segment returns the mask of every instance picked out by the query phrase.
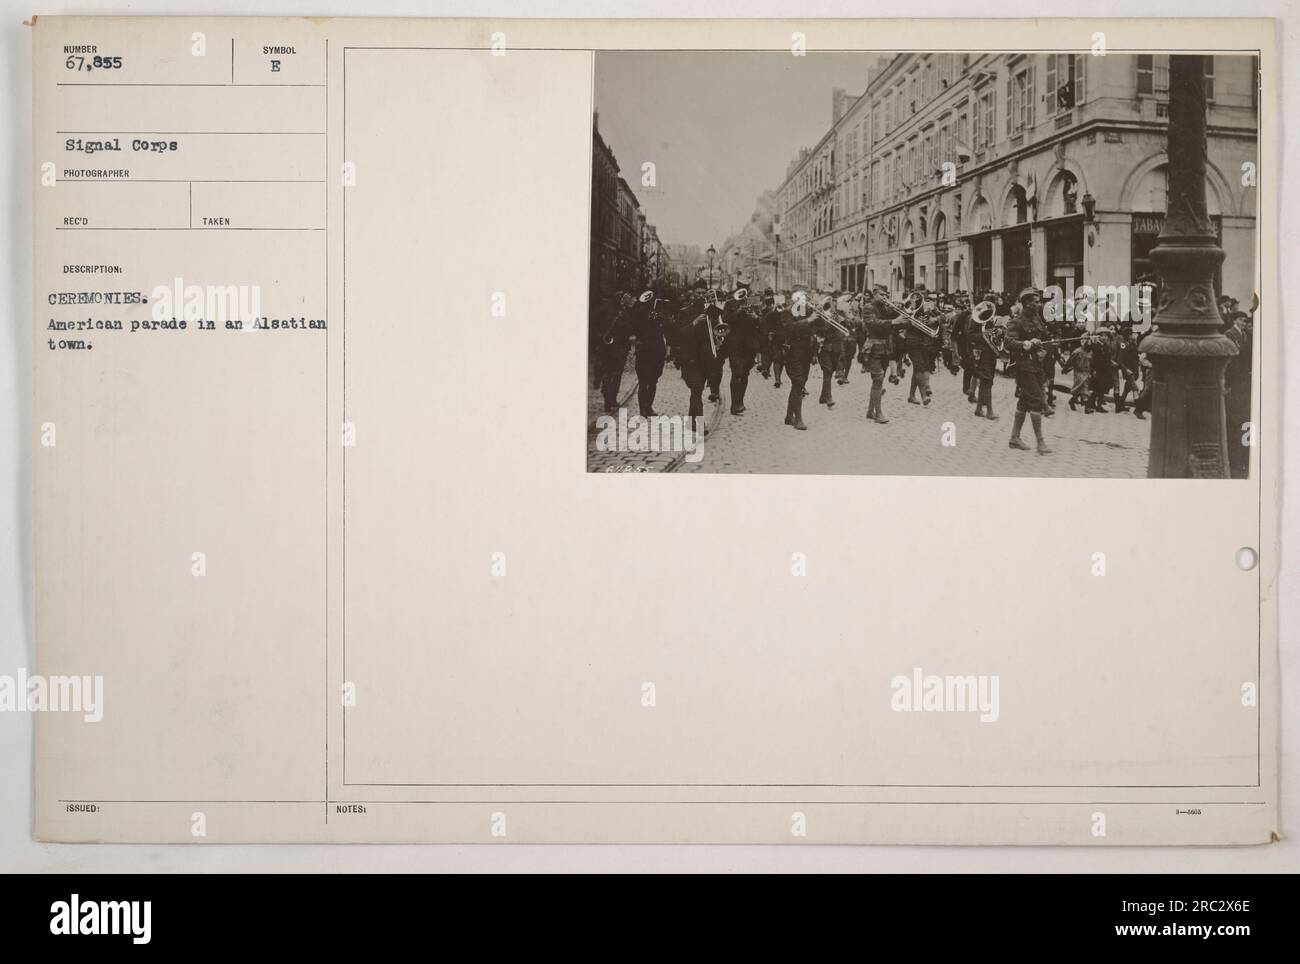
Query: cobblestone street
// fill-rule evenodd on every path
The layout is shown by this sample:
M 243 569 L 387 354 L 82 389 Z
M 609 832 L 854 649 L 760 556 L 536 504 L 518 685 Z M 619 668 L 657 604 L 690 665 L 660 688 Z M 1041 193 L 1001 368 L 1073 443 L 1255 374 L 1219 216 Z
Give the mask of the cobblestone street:
M 588 380 L 588 415 L 587 420 L 588 472 L 653 472 L 678 471 L 684 462 L 683 452 L 626 452 L 598 450 L 596 446 L 596 420 L 603 412 L 603 400 L 599 390 L 593 390 Z M 685 416 L 689 402 L 689 392 L 677 367 L 671 363 L 666 364 L 662 377 L 658 381 L 654 409 L 661 414 Z M 631 416 L 638 412 L 637 379 L 630 363 L 625 370 L 619 394 L 620 405 Z M 723 416 L 722 404 L 708 402 L 705 392 L 705 415 L 710 433 L 715 430 Z M 724 399 L 726 375 L 724 374 Z
M 961 379 L 941 369 L 931 377 L 934 399 L 929 407 L 907 403 L 907 376 L 899 386 L 887 384 L 883 407 L 890 424 L 876 425 L 865 420 L 871 378 L 854 367 L 848 386 L 833 385 L 834 409 L 817 404 L 822 381 L 820 368 L 814 368 L 802 410 L 808 430 L 801 433 L 783 423 L 789 382 L 780 389 L 752 372 L 743 416 L 730 415 L 726 373 L 723 380 L 723 406 L 706 405 L 706 414 L 715 422 L 705 442 L 703 459 L 693 464 L 676 457 L 676 453 L 595 453 L 589 434 L 589 468 L 595 471 L 647 471 L 775 473 L 1139 478 L 1146 476 L 1150 423 L 1131 414 L 1070 412 L 1067 395 L 1058 392 L 1057 415 L 1044 419 L 1044 433 L 1054 452 L 1044 456 L 1007 447 L 1015 404 L 1013 379 L 999 376 L 994 384 L 995 422 L 976 417 L 961 390 Z M 655 410 L 668 415 L 685 413 L 687 393 L 677 370 L 670 365 L 661 380 Z M 1033 445 L 1032 427 L 1027 420 L 1021 438 Z M 951 424 L 953 445 L 944 445 L 945 423 Z M 634 374 L 624 378 L 623 396 L 636 383 Z M 635 393 L 626 407 L 635 413 Z

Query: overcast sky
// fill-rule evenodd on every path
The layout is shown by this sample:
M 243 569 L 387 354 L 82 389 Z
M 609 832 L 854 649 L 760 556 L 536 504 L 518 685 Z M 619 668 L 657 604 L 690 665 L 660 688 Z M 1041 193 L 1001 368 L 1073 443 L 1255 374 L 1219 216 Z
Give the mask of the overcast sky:
M 857 96 L 865 90 L 868 69 L 878 54 L 809 53 L 799 58 L 787 52 L 600 51 L 596 53 L 595 100 L 601 134 L 614 153 L 622 173 L 663 243 L 717 244 L 749 220 L 759 193 L 780 187 L 788 164 L 800 148 L 814 146 L 831 124 L 831 89 L 838 86 Z M 641 187 L 641 164 L 652 160 L 657 166 L 658 189 Z

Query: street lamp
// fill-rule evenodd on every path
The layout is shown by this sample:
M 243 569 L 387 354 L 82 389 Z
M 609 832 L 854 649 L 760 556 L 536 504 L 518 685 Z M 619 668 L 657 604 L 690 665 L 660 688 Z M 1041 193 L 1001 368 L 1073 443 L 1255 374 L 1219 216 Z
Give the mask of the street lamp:
M 1224 403 L 1224 372 L 1229 358 L 1239 350 L 1223 333 L 1214 290 L 1214 275 L 1225 256 L 1209 218 L 1206 197 L 1206 101 L 1202 55 L 1171 55 L 1169 83 L 1168 170 L 1168 212 L 1156 246 L 1150 253 L 1161 283 L 1160 307 L 1154 321 L 1158 329 L 1140 343 L 1153 364 L 1152 422 L 1148 478 L 1226 478 L 1230 477 Z
M 780 292 L 779 279 L 780 251 L 781 229 L 779 219 L 774 224 L 774 279 L 773 288 L 774 292 Z
M 709 288 L 713 289 L 713 263 L 716 251 L 712 243 L 707 250 L 709 269 Z

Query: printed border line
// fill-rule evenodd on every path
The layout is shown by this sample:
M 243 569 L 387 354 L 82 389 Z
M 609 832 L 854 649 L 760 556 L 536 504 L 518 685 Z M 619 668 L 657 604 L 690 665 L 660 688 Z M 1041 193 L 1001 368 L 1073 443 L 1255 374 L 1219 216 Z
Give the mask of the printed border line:
M 496 798 L 479 800 L 333 800 L 327 802 L 336 804 L 393 805 L 545 805 L 549 804 L 602 806 L 609 804 L 642 805 L 666 804 L 683 805 L 737 805 L 776 806 L 802 805 L 871 806 L 1099 806 L 1265 806 L 1270 801 L 1189 801 L 1183 800 L 1157 801 L 1110 801 L 1106 800 L 1054 801 L 1013 800 L 1009 801 L 860 801 L 796 799 L 771 801 L 739 800 L 614 800 L 610 801 L 566 799 L 540 800 L 506 800 Z M 137 800 L 81 798 L 57 800 L 61 804 L 180 805 L 208 804 L 227 805 L 316 805 L 327 801 L 313 800 L 184 800 L 150 799 Z
M 551 786 L 600 788 L 651 787 L 747 788 L 821 786 L 837 786 L 849 789 L 911 789 L 934 788 L 975 789 L 1057 789 L 1064 788 L 1131 789 L 1177 788 L 1198 789 L 1229 788 L 1262 788 L 1262 706 L 1257 706 L 1257 778 L 1255 784 L 1123 785 L 864 784 L 538 784 L 391 783 L 353 782 L 347 781 L 347 707 L 343 708 L 342 766 L 344 787 L 540 787 Z M 623 53 L 784 53 L 789 48 L 660 48 L 512 47 L 513 52 L 589 52 L 592 56 L 592 102 L 594 106 L 595 56 L 598 52 Z M 347 55 L 350 50 L 385 51 L 489 51 L 491 46 L 428 46 L 344 45 L 343 54 L 343 140 L 345 159 L 347 154 Z M 899 48 L 890 50 L 838 49 L 816 49 L 812 53 L 880 54 L 969 52 L 974 53 L 1079 53 L 1079 48 L 1041 48 L 1013 52 L 1002 48 L 963 48 Z M 341 634 L 343 677 L 346 682 L 346 529 L 347 525 L 346 476 L 347 452 L 344 446 L 342 480 L 343 489 Z M 343 403 L 346 422 L 347 314 L 347 272 L 346 189 L 342 201 L 343 228 L 342 245 L 343 271 Z M 1262 700 L 1262 596 L 1257 591 L 1257 699 Z M 1259 546 L 1262 551 L 1263 448 L 1259 448 L 1256 511 Z M 1108 48 L 1107 55 L 1153 52 L 1205 53 L 1203 48 L 1164 48 Z M 1256 271 L 1262 278 L 1263 257 L 1259 216 L 1263 210 L 1262 188 L 1257 191 L 1256 228 Z M 1263 48 L 1215 48 L 1210 54 L 1254 54 L 1260 58 L 1262 83 Z M 1264 110 L 1261 102 L 1257 139 L 1257 158 L 1264 131 Z M 1259 426 L 1261 430 L 1264 394 L 1261 370 Z M 1257 585 L 1262 586 L 1262 566 L 1256 565 Z

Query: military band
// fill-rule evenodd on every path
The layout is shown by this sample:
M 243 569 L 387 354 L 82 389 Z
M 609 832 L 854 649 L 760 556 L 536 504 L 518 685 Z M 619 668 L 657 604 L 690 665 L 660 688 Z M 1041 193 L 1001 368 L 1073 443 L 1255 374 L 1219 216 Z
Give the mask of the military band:
M 670 300 L 651 290 L 619 293 L 603 317 L 603 329 L 593 345 L 593 381 L 600 389 L 605 412 L 616 413 L 629 352 L 634 352 L 639 414 L 653 417 L 657 386 L 670 360 L 689 389 L 688 416 L 703 419 L 705 389 L 711 401 L 720 401 L 723 366 L 729 367 L 730 414 L 744 417 L 752 370 L 780 389 L 789 381 L 784 424 L 807 431 L 802 405 L 814 361 L 823 371 L 819 403 L 834 409 L 834 385 L 847 385 L 855 357 L 872 381 L 865 418 L 878 426 L 890 423 L 884 412 L 885 378 L 898 385 L 911 368 L 907 403 L 928 407 L 935 397 L 930 381 L 941 365 L 961 381 L 961 391 L 976 417 L 994 420 L 993 389 L 1000 362 L 1014 379 L 1016 404 L 1008 445 L 1011 449 L 1049 454 L 1042 421 L 1054 413 L 1057 370 L 1074 379 L 1068 390 L 1071 411 L 1105 412 L 1108 395 L 1117 413 L 1131 410 L 1142 419 L 1151 408 L 1151 387 L 1139 337 L 1128 324 L 1104 322 L 1075 327 L 1045 317 L 1042 293 L 1031 286 L 1014 300 L 990 293 L 973 307 L 969 296 L 916 291 L 895 302 L 882 285 L 851 295 L 814 293 L 805 288 L 757 293 L 742 283 L 729 292 L 695 289 Z M 1246 347 L 1226 376 L 1229 422 L 1247 423 L 1249 415 L 1251 313 L 1236 311 L 1235 301 L 1220 307 L 1233 341 Z M 1244 443 L 1233 450 L 1233 471 L 1244 474 L 1248 462 Z M 1021 438 L 1027 420 L 1034 434 L 1034 447 Z

